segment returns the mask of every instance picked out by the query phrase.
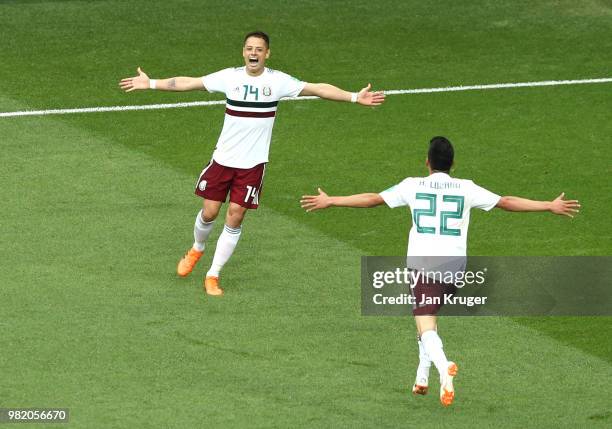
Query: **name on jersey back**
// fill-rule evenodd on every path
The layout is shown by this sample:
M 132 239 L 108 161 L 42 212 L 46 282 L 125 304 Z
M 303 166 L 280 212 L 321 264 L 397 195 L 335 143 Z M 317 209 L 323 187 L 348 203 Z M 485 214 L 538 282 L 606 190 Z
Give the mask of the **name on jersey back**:
M 422 180 L 419 182 L 419 186 L 423 186 L 428 187 L 431 189 L 441 190 L 448 189 L 460 189 L 462 185 L 458 182 L 442 182 L 432 181 Z

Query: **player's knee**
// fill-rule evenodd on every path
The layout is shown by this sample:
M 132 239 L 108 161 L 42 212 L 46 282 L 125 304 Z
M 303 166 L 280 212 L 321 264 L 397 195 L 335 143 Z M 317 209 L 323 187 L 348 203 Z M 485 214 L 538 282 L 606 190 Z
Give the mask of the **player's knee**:
M 220 206 L 209 206 L 205 205 L 202 210 L 201 213 L 202 220 L 205 222 L 210 222 L 214 221 L 217 217 L 219 213 Z
M 208 223 L 213 221 L 217 218 L 218 214 L 218 211 L 214 212 L 201 211 L 201 217 L 203 221 Z
M 247 209 L 241 206 L 233 204 L 230 204 L 227 211 L 226 220 L 227 225 L 233 228 L 238 228 L 241 224 L 243 220 L 246 213 Z

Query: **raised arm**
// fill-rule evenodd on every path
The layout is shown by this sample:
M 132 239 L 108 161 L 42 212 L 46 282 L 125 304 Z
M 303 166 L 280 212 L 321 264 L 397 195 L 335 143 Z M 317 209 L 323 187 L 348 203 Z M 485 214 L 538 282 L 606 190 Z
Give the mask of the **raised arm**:
M 580 205 L 578 200 L 564 200 L 565 194 L 561 193 L 557 198 L 552 201 L 536 201 L 514 196 L 505 196 L 500 199 L 496 206 L 497 207 L 507 211 L 522 212 L 549 211 L 555 214 L 572 217 L 579 212 Z
M 365 208 L 374 207 L 385 203 L 383 199 L 378 193 L 366 193 L 347 196 L 329 196 L 320 188 L 318 188 L 319 195 L 313 196 L 308 195 L 302 196 L 300 202 L 302 207 L 308 212 L 327 208 L 333 206 L 342 207 Z
M 200 89 L 205 89 L 201 78 L 189 77 L 174 77 L 166 79 L 162 79 L 158 80 L 152 79 L 138 67 L 137 71 L 139 75 L 129 78 L 125 78 L 120 81 L 119 85 L 124 91 L 129 92 L 136 90 L 153 89 L 169 91 L 186 91 Z
M 381 91 L 371 92 L 371 84 L 370 84 L 357 93 L 351 93 L 326 83 L 306 83 L 306 84 L 300 94 L 304 96 L 317 96 L 321 98 L 336 101 L 355 102 L 367 106 L 377 106 L 383 103 L 385 99 L 385 94 Z

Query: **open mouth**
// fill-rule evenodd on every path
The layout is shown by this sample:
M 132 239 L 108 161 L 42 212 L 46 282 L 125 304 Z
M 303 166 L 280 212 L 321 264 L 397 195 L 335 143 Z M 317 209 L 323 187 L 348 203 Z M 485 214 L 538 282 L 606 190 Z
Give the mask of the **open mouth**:
M 248 60 L 250 65 L 256 65 L 258 63 L 258 59 L 256 58 L 249 58 L 249 60 Z

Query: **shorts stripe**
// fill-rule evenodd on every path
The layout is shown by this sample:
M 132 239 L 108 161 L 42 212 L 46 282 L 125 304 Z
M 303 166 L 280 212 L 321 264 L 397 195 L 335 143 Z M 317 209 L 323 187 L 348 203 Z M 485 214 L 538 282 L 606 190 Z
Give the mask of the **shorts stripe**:
M 259 202 L 259 196 L 260 196 L 262 192 L 263 182 L 264 180 L 267 163 L 266 162 L 263 167 L 262 175 L 258 189 L 255 203 L 258 204 Z
M 196 188 L 199 184 L 199 183 L 206 172 L 212 165 L 213 164 L 213 160 L 211 159 L 201 172 L 196 182 Z

